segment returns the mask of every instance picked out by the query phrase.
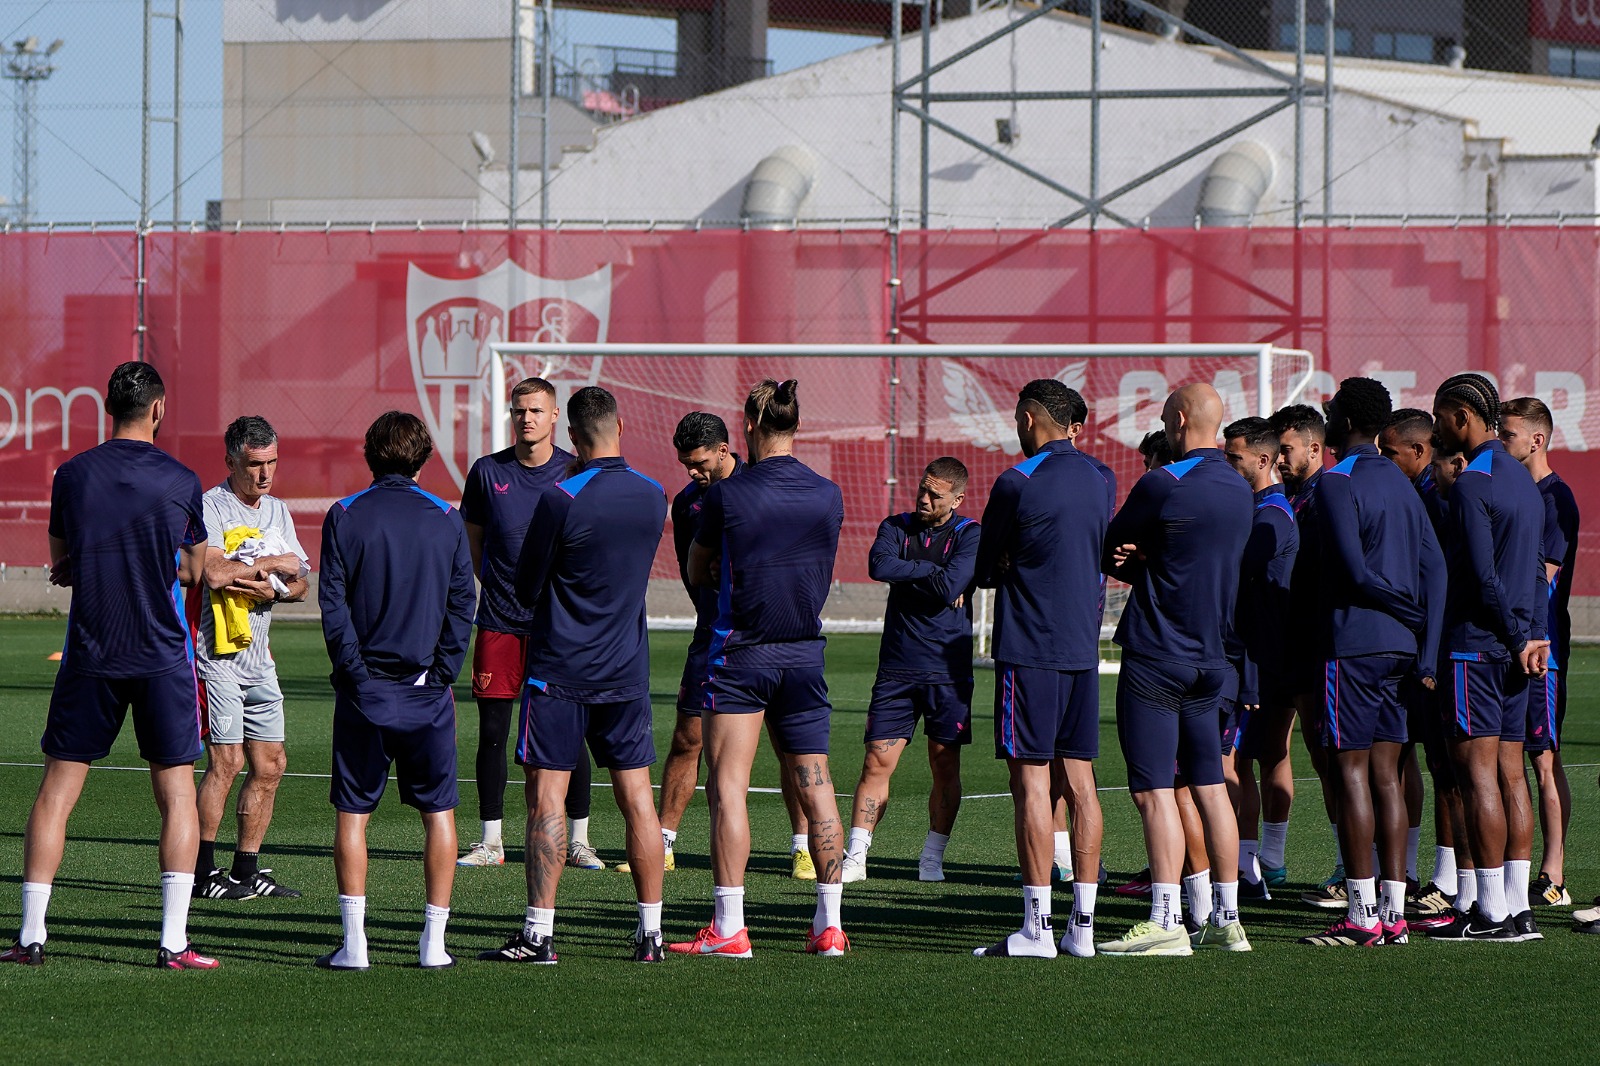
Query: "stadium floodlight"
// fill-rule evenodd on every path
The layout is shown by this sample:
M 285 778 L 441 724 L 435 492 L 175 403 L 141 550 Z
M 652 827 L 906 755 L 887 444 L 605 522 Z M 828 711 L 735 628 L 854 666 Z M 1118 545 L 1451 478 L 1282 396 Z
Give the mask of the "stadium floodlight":
M 64 39 L 57 38 L 48 47 L 45 52 L 46 55 L 53 55 L 61 49 L 64 45 Z
M 830 442 L 858 455 L 879 440 L 883 449 L 868 480 L 853 472 L 857 488 L 880 476 L 887 495 L 903 473 L 899 449 L 949 447 L 982 462 L 973 475 L 990 479 L 1014 461 L 1018 448 L 1009 396 L 1027 380 L 1052 375 L 1086 395 L 1097 442 L 1124 492 L 1144 471 L 1135 445 L 1152 426 L 1169 389 L 1184 380 L 1212 380 L 1236 418 L 1251 411 L 1264 416 L 1302 397 L 1317 371 L 1312 353 L 1265 344 L 837 344 L 575 343 L 547 340 L 532 342 L 491 341 L 486 380 L 482 382 L 491 451 L 509 446 L 509 385 L 518 378 L 537 375 L 561 388 L 590 383 L 642 397 L 670 396 L 691 407 L 736 414 L 742 398 L 705 392 L 693 381 L 731 381 L 731 376 L 708 368 L 735 358 L 745 370 L 758 365 L 808 382 L 807 437 L 815 442 Z M 1116 672 L 1118 652 L 1108 643 L 1128 592 L 1117 582 L 1108 587 L 1101 671 Z M 974 600 L 976 664 L 986 666 L 992 629 L 992 593 L 985 591 Z M 824 632 L 882 632 L 881 607 L 879 617 L 827 618 Z M 692 628 L 692 618 L 649 617 L 652 630 Z M 881 412 L 863 384 L 869 377 L 888 400 Z M 685 373 L 685 360 L 706 360 L 708 373 Z M 880 360 L 879 375 L 851 361 Z M 1170 376 L 1159 370 L 1167 362 L 1182 363 Z M 842 481 L 846 472 L 836 469 L 828 475 Z
M 26 54 L 34 54 L 38 49 L 38 36 L 30 36 L 23 41 L 18 43 L 17 47 L 19 52 Z

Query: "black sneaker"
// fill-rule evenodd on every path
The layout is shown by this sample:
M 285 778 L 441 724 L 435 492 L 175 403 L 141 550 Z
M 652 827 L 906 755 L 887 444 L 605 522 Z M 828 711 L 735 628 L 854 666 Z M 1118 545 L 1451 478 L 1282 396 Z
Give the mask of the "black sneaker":
M 1536 926 L 1532 911 L 1528 910 L 1516 915 L 1511 916 L 1510 920 L 1512 924 L 1514 933 L 1518 942 L 1542 940 L 1543 936 Z
M 1270 901 L 1272 897 L 1265 880 L 1253 883 L 1241 878 L 1238 883 L 1238 892 L 1240 901 L 1261 902 Z
M 1426 891 L 1422 892 L 1409 901 L 1411 907 L 1414 913 L 1422 917 L 1447 914 L 1454 906 L 1454 897 L 1446 894 L 1435 884 L 1429 884 Z
M 1516 942 L 1516 932 L 1509 917 L 1500 922 L 1493 922 L 1474 904 L 1470 912 L 1463 914 L 1457 911 L 1449 924 L 1429 931 L 1430 938 L 1449 942 L 1496 942 L 1505 943 Z
M 536 934 L 530 939 L 520 930 L 505 941 L 500 948 L 482 952 L 477 957 L 483 961 L 493 961 L 553 965 L 557 963 L 558 957 L 553 947 L 553 936 L 541 936 Z
M 247 900 L 255 898 L 256 892 L 250 887 L 230 877 L 225 870 L 218 868 L 205 877 L 196 881 L 191 896 L 196 899 L 204 898 L 226 900 Z
M 1530 883 L 1530 901 L 1533 907 L 1552 906 L 1571 906 L 1571 897 L 1563 885 L 1555 884 L 1546 872 L 1541 871 L 1537 877 Z
M 9 963 L 30 966 L 41 966 L 44 961 L 43 942 L 37 943 L 25 946 L 18 941 L 11 947 L 0 953 L 0 964 Z
M 337 964 L 335 960 L 341 949 L 336 949 L 335 951 L 314 958 L 313 965 L 320 969 L 335 971 L 361 971 L 369 968 L 366 966 L 354 966 Z
M 301 898 L 302 892 L 277 883 L 271 876 L 272 869 L 259 869 L 248 884 L 255 897 Z
M 634 950 L 633 961 L 644 963 L 664 962 L 664 951 L 661 933 L 658 931 L 653 933 L 639 936 L 634 939 Z

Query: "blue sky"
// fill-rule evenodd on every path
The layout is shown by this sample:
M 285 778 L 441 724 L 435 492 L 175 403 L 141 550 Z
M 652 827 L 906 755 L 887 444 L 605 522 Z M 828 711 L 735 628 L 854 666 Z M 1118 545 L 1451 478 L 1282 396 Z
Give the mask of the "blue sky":
M 0 40 L 7 44 L 34 34 L 43 46 L 57 37 L 65 40 L 54 75 L 40 86 L 34 216 L 41 221 L 131 221 L 137 217 L 140 179 L 140 117 L 143 21 L 141 0 L 0 0 Z M 182 217 L 203 220 L 206 200 L 220 197 L 222 138 L 222 0 L 185 0 Z M 675 49 L 675 26 L 668 20 L 558 10 L 555 28 L 560 52 L 573 45 L 604 45 L 669 50 Z M 779 72 L 870 44 L 869 38 L 772 30 L 768 49 Z M 170 219 L 173 183 L 171 129 L 157 124 L 152 136 L 151 163 L 152 217 Z M 152 47 L 152 94 L 155 114 L 170 114 L 172 103 L 172 23 L 159 21 Z M 0 116 L 7 132 L 0 135 L 0 158 L 13 159 L 12 115 Z M 4 168 L 0 196 L 12 198 L 11 166 Z M 156 10 L 171 10 L 171 0 L 156 0 Z

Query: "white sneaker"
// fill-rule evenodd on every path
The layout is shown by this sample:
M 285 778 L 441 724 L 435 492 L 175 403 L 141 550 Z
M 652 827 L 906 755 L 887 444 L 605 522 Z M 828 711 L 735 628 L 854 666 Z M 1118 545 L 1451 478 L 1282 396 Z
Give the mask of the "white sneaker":
M 865 861 L 858 861 L 846 854 L 841 864 L 841 883 L 853 883 L 867 880 L 867 874 Z
M 591 870 L 605 870 L 605 864 L 599 857 L 594 848 L 589 844 L 575 842 L 570 845 L 566 865 L 570 867 Z
M 458 859 L 457 866 L 466 867 L 482 867 L 503 865 L 505 861 L 505 855 L 503 843 L 490 844 L 482 842 L 474 842 L 467 854 Z
M 1597 900 L 1597 905 L 1593 907 L 1573 911 L 1572 918 L 1577 924 L 1588 924 L 1593 922 L 1600 921 L 1600 900 Z
M 941 882 L 945 880 L 945 876 L 942 866 L 942 858 L 923 854 L 919 861 L 919 873 L 918 880 L 922 882 Z

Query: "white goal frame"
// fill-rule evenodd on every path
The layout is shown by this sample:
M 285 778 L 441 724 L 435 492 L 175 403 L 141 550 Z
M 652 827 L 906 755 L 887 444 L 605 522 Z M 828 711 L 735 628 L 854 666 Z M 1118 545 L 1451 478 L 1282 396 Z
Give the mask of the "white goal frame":
M 542 357 L 541 377 L 551 374 L 557 357 L 696 357 L 829 358 L 968 359 L 1044 358 L 1049 359 L 1152 358 L 1253 358 L 1256 363 L 1256 412 L 1266 418 L 1281 406 L 1297 401 L 1309 385 L 1317 368 L 1312 352 L 1265 343 L 1131 344 L 928 344 L 656 343 L 601 342 L 597 343 L 505 342 L 492 342 L 489 372 L 491 451 L 509 447 L 509 406 L 506 383 L 506 355 Z M 992 632 L 992 590 L 980 590 L 974 605 L 975 665 L 992 666 L 988 645 Z M 1273 369 L 1280 358 L 1304 359 L 1304 371 L 1292 378 L 1282 398 L 1273 393 Z M 881 620 L 824 620 L 824 632 L 882 632 Z M 693 629 L 693 618 L 652 617 L 647 621 L 654 630 Z M 1114 627 L 1102 627 L 1101 673 L 1117 673 L 1118 660 L 1104 652 Z

